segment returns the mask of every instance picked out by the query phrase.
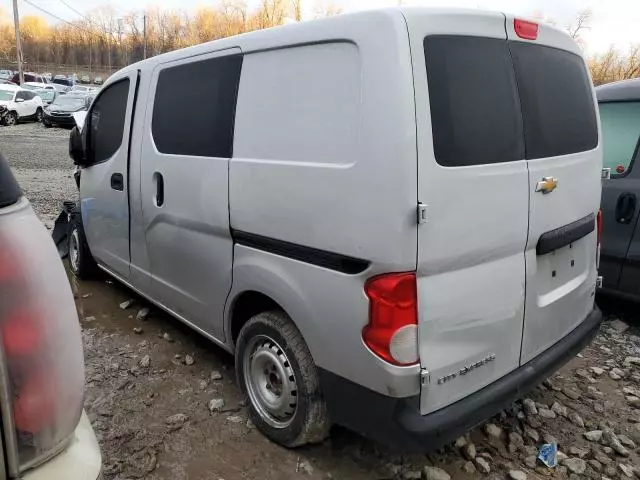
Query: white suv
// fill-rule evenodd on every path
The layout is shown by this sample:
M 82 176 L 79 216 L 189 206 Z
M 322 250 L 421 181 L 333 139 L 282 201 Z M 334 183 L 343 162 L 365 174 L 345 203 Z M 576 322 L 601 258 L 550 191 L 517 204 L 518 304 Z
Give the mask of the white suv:
M 41 122 L 43 117 L 43 103 L 41 98 L 31 90 L 20 88 L 22 87 L 3 84 L 5 85 L 0 85 L 0 106 L 5 106 L 8 111 L 5 115 L 4 119 L 5 125 L 14 125 L 23 120 L 32 119 Z
M 84 389 L 84 363 L 80 328 L 71 290 L 64 269 L 52 240 L 18 187 L 5 160 L 0 156 L 0 329 L 2 340 L 0 344 L 0 449 L 4 451 L 0 461 L 0 479 L 45 480 L 97 480 L 101 470 L 101 455 L 93 430 L 83 409 Z

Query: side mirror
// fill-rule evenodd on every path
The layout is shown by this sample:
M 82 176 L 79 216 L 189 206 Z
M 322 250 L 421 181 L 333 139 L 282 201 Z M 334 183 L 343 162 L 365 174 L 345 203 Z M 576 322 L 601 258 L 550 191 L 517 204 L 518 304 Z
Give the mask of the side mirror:
M 82 136 L 77 126 L 72 129 L 70 133 L 69 146 L 69 155 L 73 160 L 74 164 L 83 167 L 86 163 L 86 157 L 85 152 L 83 147 Z

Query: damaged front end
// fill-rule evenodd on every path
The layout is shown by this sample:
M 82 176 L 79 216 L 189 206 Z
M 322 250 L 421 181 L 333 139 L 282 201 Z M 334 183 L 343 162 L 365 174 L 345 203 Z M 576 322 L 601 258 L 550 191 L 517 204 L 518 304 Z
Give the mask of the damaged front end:
M 55 221 L 52 236 L 61 258 L 66 258 L 69 254 L 69 238 L 71 231 L 72 223 L 82 223 L 80 206 L 73 201 L 64 201 L 62 210 Z M 74 142 L 78 142 L 79 133 L 82 129 L 87 112 L 75 112 L 73 115 L 76 125 L 70 136 L 70 155 L 73 159 L 73 151 Z M 80 188 L 81 168 L 76 164 L 73 175 L 78 191 Z
M 68 241 L 72 223 L 78 217 L 81 215 L 79 206 L 73 201 L 65 201 L 63 204 L 63 209 L 55 221 L 52 236 L 57 248 L 59 254 L 61 258 L 67 257 L 69 253 L 69 241 Z

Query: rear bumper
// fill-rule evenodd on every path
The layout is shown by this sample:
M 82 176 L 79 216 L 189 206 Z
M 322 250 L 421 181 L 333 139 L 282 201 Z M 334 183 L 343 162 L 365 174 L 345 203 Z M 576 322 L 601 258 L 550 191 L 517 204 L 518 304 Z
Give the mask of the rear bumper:
M 25 480 L 96 480 L 101 478 L 101 452 L 92 427 L 84 411 L 76 429 L 74 437 L 68 447 L 55 457 L 24 474 L 21 478 Z
M 419 408 L 419 396 L 398 399 L 379 394 L 324 370 L 319 370 L 322 388 L 332 421 L 403 452 L 422 452 L 436 449 L 454 440 L 459 436 L 507 407 L 556 371 L 589 343 L 598 332 L 602 317 L 600 310 L 596 306 L 584 321 L 564 338 L 529 362 L 484 388 L 448 406 L 427 415 L 421 415 Z

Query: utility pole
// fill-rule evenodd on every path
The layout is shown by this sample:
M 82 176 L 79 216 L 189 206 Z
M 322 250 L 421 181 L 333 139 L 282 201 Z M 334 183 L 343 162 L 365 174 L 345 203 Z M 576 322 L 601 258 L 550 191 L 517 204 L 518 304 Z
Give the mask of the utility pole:
M 147 59 L 147 17 L 146 12 L 143 16 L 143 59 Z
M 22 62 L 23 60 L 21 41 L 19 22 L 19 18 L 18 5 L 17 0 L 13 0 L 14 25 L 16 41 L 16 51 L 17 61 L 19 76 L 19 82 L 21 86 L 24 82 L 24 75 Z

